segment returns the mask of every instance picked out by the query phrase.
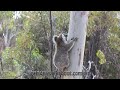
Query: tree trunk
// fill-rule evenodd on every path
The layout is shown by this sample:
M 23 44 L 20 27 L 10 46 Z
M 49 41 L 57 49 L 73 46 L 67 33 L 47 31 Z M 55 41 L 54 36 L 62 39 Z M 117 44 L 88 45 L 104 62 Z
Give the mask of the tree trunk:
M 68 39 L 67 37 L 68 41 L 72 38 L 75 37 L 73 38 L 77 37 L 78 39 L 74 46 L 70 52 L 70 58 L 69 56 L 70 60 L 70 65 L 68 69 L 69 72 L 72 72 L 70 73 L 75 75 L 66 76 L 63 78 L 74 79 L 82 79 L 82 74 L 83 62 L 84 52 L 86 37 L 86 33 L 88 18 L 88 13 L 90 12 L 86 11 L 71 11 L 70 14 L 70 22 L 69 26 Z M 76 74 L 79 73 L 79 75 Z

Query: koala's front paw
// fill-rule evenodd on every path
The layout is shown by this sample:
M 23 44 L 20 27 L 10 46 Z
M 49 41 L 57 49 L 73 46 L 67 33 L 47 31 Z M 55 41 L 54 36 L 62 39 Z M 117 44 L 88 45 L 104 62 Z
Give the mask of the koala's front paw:
M 73 40 L 74 40 L 74 36 L 73 38 L 70 39 Z
M 74 37 L 74 41 L 77 41 L 78 40 L 77 36 L 75 39 Z
M 77 41 L 78 40 L 77 36 L 75 39 L 74 37 L 70 40 Z

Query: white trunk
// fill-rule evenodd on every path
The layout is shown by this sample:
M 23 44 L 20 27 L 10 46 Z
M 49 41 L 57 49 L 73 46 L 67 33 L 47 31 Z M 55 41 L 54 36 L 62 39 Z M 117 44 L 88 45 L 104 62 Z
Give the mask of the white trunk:
M 9 47 L 8 40 L 8 36 L 9 32 L 8 34 L 8 29 L 6 29 L 5 33 L 3 33 L 5 45 L 5 47 Z
M 90 12 L 86 11 L 71 11 L 70 14 L 70 22 L 69 26 L 68 39 L 67 37 L 68 41 L 72 38 L 75 37 L 79 38 L 78 39 L 70 53 L 70 68 L 69 66 L 68 71 L 72 72 L 72 74 L 75 72 L 79 72 L 81 74 L 79 75 L 72 75 L 67 77 L 64 78 L 75 79 L 82 79 L 82 72 L 83 64 L 84 52 L 86 37 L 86 33 L 88 18 L 88 13 Z

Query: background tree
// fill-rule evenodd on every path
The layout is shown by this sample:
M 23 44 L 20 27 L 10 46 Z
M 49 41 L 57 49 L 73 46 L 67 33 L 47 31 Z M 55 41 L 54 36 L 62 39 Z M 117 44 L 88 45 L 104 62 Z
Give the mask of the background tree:
M 88 66 L 88 61 L 92 61 L 95 63 L 93 64 L 92 65 L 91 70 L 90 70 L 88 78 L 92 79 L 93 75 L 96 75 L 96 78 L 120 78 L 118 77 L 119 75 L 119 56 L 118 52 L 119 53 L 117 50 L 119 49 L 112 48 L 116 45 L 118 45 L 120 44 L 116 42 L 119 40 L 119 38 L 116 38 L 116 39 L 113 37 L 119 34 L 119 22 L 118 13 L 120 12 L 106 11 L 101 11 L 97 12 L 91 12 L 90 15 L 89 20 L 88 33 L 87 35 L 89 39 L 87 41 L 86 45 L 85 60 L 84 65 L 87 66 Z M 114 40 L 115 42 L 111 41 L 110 39 L 114 39 Z M 111 34 L 114 34 L 112 37 Z M 117 33 L 117 34 L 115 33 L 116 31 Z M 110 44 L 111 42 L 111 46 Z M 100 53 L 99 51 L 100 49 Z

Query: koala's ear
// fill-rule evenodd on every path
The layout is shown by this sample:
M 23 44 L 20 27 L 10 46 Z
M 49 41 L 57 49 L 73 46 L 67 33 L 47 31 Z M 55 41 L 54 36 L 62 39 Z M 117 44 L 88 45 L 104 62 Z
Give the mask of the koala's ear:
M 54 40 L 57 41 L 57 37 L 58 36 L 54 37 Z
M 53 37 L 53 42 L 56 43 L 58 38 L 55 34 Z

